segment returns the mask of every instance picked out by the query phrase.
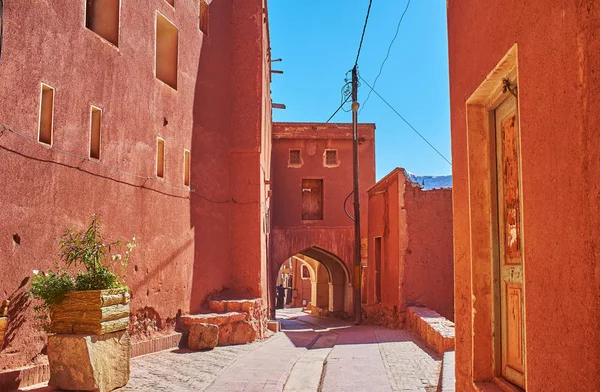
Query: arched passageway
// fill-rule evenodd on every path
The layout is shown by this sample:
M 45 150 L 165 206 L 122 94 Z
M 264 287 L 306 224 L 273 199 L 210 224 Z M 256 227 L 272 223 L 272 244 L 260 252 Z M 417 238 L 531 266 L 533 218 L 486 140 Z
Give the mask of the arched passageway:
M 275 298 L 280 297 L 275 302 L 275 307 L 301 307 L 313 314 L 340 317 L 346 317 L 352 315 L 353 311 L 352 302 L 353 298 L 351 281 L 349 272 L 345 263 L 333 254 L 317 247 L 309 247 L 283 260 L 279 263 L 276 275 L 273 278 L 277 292 Z

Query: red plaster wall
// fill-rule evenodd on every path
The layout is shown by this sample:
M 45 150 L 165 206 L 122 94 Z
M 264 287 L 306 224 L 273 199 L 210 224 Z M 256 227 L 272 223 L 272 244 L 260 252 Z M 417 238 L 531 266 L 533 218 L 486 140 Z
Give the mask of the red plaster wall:
M 447 318 L 453 320 L 453 274 L 451 189 L 421 191 L 418 185 L 407 180 L 403 169 L 396 169 L 369 189 L 368 220 L 368 262 L 365 270 L 367 298 L 366 313 L 370 322 L 392 326 L 403 326 L 407 304 L 425 306 L 438 312 Z M 382 237 L 381 268 L 381 301 L 376 300 L 376 268 L 375 237 Z
M 210 4 L 210 31 L 207 37 L 198 30 L 198 2 L 177 2 L 175 9 L 164 1 L 122 2 L 120 37 L 118 49 L 84 27 L 84 2 L 62 1 L 48 2 L 11 2 L 4 5 L 4 37 L 0 62 L 0 121 L 33 142 L 6 131 L 0 137 L 0 187 L 4 201 L 0 214 L 0 296 L 13 298 L 7 345 L 0 352 L 0 369 L 25 365 L 45 346 L 45 336 L 32 319 L 31 307 L 23 293 L 33 269 L 41 270 L 55 265 L 57 249 L 56 238 L 64 226 L 84 227 L 91 212 L 103 212 L 106 234 L 124 238 L 136 237 L 138 246 L 129 264 L 127 283 L 132 290 L 132 313 L 146 308 L 146 313 L 159 319 L 159 327 L 167 328 L 176 314 L 198 310 L 207 293 L 236 285 L 252 296 L 265 296 L 266 279 L 260 279 L 261 270 L 266 271 L 266 237 L 263 231 L 267 205 L 264 177 L 269 172 L 270 114 L 267 29 L 262 0 L 236 1 L 213 0 Z M 154 78 L 154 27 L 156 10 L 162 13 L 179 28 L 179 66 L 177 91 Z M 37 143 L 39 99 L 41 81 L 55 88 L 53 150 Z M 57 151 L 88 156 L 89 112 L 91 104 L 103 108 L 101 166 Z M 160 180 L 155 177 L 156 136 L 166 139 L 166 177 Z M 191 193 L 183 187 L 183 149 L 191 149 Z M 13 243 L 12 234 L 20 235 L 20 246 Z M 257 219 L 240 219 L 243 214 L 252 215 Z M 121 174 L 113 169 L 143 177 Z
M 404 276 L 406 301 L 409 306 L 414 305 L 424 306 L 437 312 L 449 320 L 454 320 L 453 242 L 452 209 L 452 189 L 439 189 L 423 191 L 417 185 L 406 181 L 404 200 L 407 216 L 408 238 L 408 246 L 406 250 Z
M 273 123 L 272 167 L 272 189 L 271 276 L 275 277 L 280 266 L 287 258 L 311 246 L 318 246 L 335 255 L 345 262 L 349 271 L 353 271 L 353 223 L 345 214 L 343 208 L 344 200 L 353 189 L 352 142 L 352 124 L 292 123 Z M 359 145 L 361 212 L 361 233 L 364 238 L 367 233 L 367 190 L 375 181 L 374 124 L 359 124 Z M 317 221 L 302 221 L 302 178 L 323 179 L 323 205 L 324 219 Z M 332 168 L 324 167 L 323 156 L 325 149 L 338 149 L 339 166 Z M 288 167 L 289 152 L 292 148 L 301 150 L 303 165 L 299 168 Z M 352 197 L 347 204 L 348 212 L 353 213 Z
M 525 292 L 527 391 L 594 391 L 600 388 L 600 267 L 598 261 L 598 239 L 600 235 L 600 215 L 598 209 L 600 189 L 600 134 L 598 130 L 600 107 L 600 81 L 597 74 L 600 64 L 600 9 L 594 1 L 549 2 L 544 0 L 479 2 L 450 0 L 448 4 L 448 18 L 453 168 L 456 346 L 456 366 L 457 390 L 472 391 L 472 338 L 471 251 L 479 246 L 469 240 L 469 198 L 478 197 L 477 189 L 469 193 L 465 102 L 515 42 L 518 46 L 518 85 L 521 138 L 523 224 Z

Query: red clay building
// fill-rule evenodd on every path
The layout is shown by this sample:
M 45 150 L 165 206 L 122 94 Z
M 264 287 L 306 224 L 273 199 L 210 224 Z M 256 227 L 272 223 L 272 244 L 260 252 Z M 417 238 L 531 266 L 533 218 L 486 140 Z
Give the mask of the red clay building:
M 208 293 L 226 290 L 229 296 L 266 298 L 266 273 L 271 109 L 269 40 L 265 0 L 207 1 L 202 0 L 78 1 L 59 0 L 48 2 L 4 2 L 0 25 L 0 165 L 3 171 L 0 179 L 3 201 L 0 213 L 0 297 L 13 299 L 5 344 L 0 351 L 0 370 L 28 364 L 45 346 L 45 334 L 37 328 L 25 290 L 33 269 L 42 270 L 54 266 L 61 227 L 86 225 L 91 212 L 103 212 L 106 234 L 121 238 L 136 236 L 138 246 L 129 264 L 127 283 L 132 290 L 133 333 L 140 325 L 166 329 L 172 327 L 176 315 L 199 311 Z
M 422 186 L 408 178 L 405 169 L 396 168 L 368 190 L 368 262 L 364 269 L 363 292 L 363 299 L 367 322 L 402 328 L 405 324 L 407 306 L 423 306 L 435 311 L 450 320 L 454 319 L 452 229 L 452 189 L 434 189 L 422 190 Z
M 299 254 L 317 260 L 324 268 L 319 267 L 316 273 L 318 283 L 314 309 L 316 313 L 353 315 L 353 253 L 354 241 L 353 222 L 344 211 L 344 202 L 352 191 L 353 182 L 352 149 L 352 124 L 294 123 L 273 123 L 272 175 L 272 224 L 270 240 L 270 279 L 274 284 L 282 264 L 291 257 Z M 374 124 L 359 124 L 360 191 L 362 204 L 361 215 L 362 222 L 361 237 L 366 237 L 367 197 L 366 191 L 375 181 Z M 347 201 L 347 210 L 353 213 L 352 200 Z
M 449 0 L 448 11 L 453 171 L 456 353 L 457 391 L 600 391 L 600 265 L 598 258 L 600 231 L 600 211 L 597 204 L 600 191 L 600 79 L 597 74 L 600 67 L 600 9 L 595 1 L 548 2 L 544 0 L 483 2 Z

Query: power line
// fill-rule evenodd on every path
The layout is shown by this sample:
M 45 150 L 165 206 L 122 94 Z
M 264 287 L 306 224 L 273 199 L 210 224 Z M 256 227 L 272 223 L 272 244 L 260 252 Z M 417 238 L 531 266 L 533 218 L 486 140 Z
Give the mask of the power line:
M 92 160 L 87 157 L 81 156 L 58 148 L 54 146 L 50 146 L 49 149 L 62 154 L 78 159 L 82 161 L 80 164 L 84 162 L 88 162 L 104 168 L 111 171 L 119 174 L 144 180 L 143 184 L 139 185 L 123 182 L 121 183 L 152 190 L 156 189 L 145 187 L 146 181 L 152 181 L 157 179 L 149 176 L 144 176 L 119 170 L 104 164 L 98 161 Z M 162 186 L 172 189 L 193 194 L 208 202 L 216 204 L 224 204 L 228 203 L 239 204 L 258 204 L 258 202 L 239 202 L 233 198 L 219 201 L 212 200 L 200 194 L 193 189 L 182 188 L 163 183 Z M 0 138 L 7 131 L 28 141 L 38 145 L 40 144 L 34 139 L 29 137 L 23 133 L 19 132 L 0 121 Z M 67 166 L 96 176 L 96 174 L 82 169 L 78 166 L 72 166 L 63 164 L 63 166 Z M 176 196 L 165 193 L 159 192 L 169 196 Z M 0 146 L 1 148 L 7 148 L 3 146 Z
M 345 104 L 347 103 L 351 96 L 347 96 L 345 100 L 342 103 L 328 119 L 325 123 L 329 123 L 329 122 L 339 111 L 344 105 Z
M 370 93 L 371 91 L 374 93 L 393 111 L 422 139 L 441 157 L 450 165 L 452 165 L 451 161 L 448 159 L 431 143 L 411 124 L 386 100 L 365 80 L 360 76 L 359 77 L 370 89 Z
M 390 43 L 388 48 L 387 53 L 380 67 L 379 72 L 375 79 L 374 78 L 373 86 L 375 86 L 378 80 L 382 73 L 385 64 L 388 59 L 391 52 L 392 47 L 398 35 L 401 24 L 408 9 L 410 4 L 410 0 L 408 0 L 407 4 L 405 8 L 397 25 L 397 28 L 394 36 Z M 361 112 L 364 108 L 371 95 L 372 90 L 368 93 L 367 97 L 362 105 Z
M 364 24 L 360 42 L 359 45 L 357 53 L 356 61 L 355 62 L 354 67 L 357 67 L 360 55 L 363 42 L 368 22 L 371 8 L 372 4 L 372 0 L 370 0 Z

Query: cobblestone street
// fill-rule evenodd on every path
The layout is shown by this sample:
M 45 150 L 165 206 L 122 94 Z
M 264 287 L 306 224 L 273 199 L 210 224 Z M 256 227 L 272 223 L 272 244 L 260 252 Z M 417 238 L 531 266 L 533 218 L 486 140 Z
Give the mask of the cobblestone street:
M 182 350 L 165 351 L 135 358 L 131 362 L 131 380 L 120 392 L 139 391 L 218 391 L 322 391 L 326 392 L 357 391 L 436 391 L 440 372 L 441 357 L 428 349 L 408 331 L 369 326 L 354 326 L 338 320 L 309 316 L 290 309 L 279 313 L 283 331 L 265 340 L 245 345 L 218 347 L 211 351 L 197 352 Z M 54 390 L 45 386 L 26 390 L 41 392 L 46 392 Z

